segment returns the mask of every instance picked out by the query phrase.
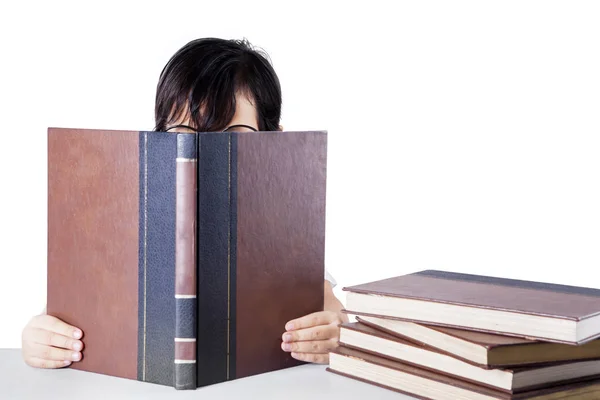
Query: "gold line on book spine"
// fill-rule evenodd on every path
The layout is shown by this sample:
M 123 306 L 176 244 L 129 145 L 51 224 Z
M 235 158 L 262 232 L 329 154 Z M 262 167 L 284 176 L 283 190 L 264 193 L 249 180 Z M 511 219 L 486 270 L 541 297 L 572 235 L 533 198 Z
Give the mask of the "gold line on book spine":
M 147 138 L 147 131 L 144 135 L 144 291 L 143 295 L 144 299 L 143 310 L 143 353 L 142 380 L 145 381 L 146 371 L 146 288 L 147 266 L 147 187 L 148 178 L 147 159 L 147 146 L 148 136 Z
M 227 262 L 228 266 L 227 277 L 228 282 L 227 283 L 227 380 L 231 379 L 230 378 L 230 295 L 231 287 L 230 289 L 231 256 L 230 252 L 231 248 L 231 132 L 228 136 L 228 204 L 229 208 L 230 220 L 228 231 L 228 245 Z

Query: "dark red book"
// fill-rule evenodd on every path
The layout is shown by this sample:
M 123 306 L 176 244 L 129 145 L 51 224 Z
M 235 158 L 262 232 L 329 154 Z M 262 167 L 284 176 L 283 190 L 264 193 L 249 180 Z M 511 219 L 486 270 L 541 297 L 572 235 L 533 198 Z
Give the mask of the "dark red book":
M 428 270 L 346 288 L 347 294 L 347 312 L 358 315 L 375 316 L 478 331 L 515 336 L 538 340 L 571 344 L 581 344 L 600 337 L 600 290 L 596 289 L 500 278 L 432 270 Z
M 543 400 L 571 399 L 586 400 L 596 400 L 600 398 L 600 380 L 595 380 L 556 386 L 514 394 L 492 389 L 407 364 L 341 346 L 330 354 L 330 364 L 328 371 L 344 376 L 405 394 L 421 399 L 430 400 L 520 400 L 528 399 Z
M 48 313 L 84 330 L 83 359 L 71 368 L 189 389 L 297 365 L 301 363 L 279 348 L 286 321 L 323 309 L 326 160 L 326 132 L 176 133 L 51 128 L 48 134 Z
M 524 367 L 493 369 L 487 369 L 440 352 L 434 348 L 422 346 L 383 332 L 360 323 L 349 323 L 341 326 L 340 343 L 345 346 L 436 372 L 472 382 L 476 384 L 511 393 L 516 393 L 561 384 L 593 379 L 600 379 L 600 360 L 591 360 Z
M 406 321 L 377 317 L 363 316 L 356 318 L 359 322 L 385 332 L 425 346 L 434 348 L 441 352 L 485 368 L 495 368 L 525 366 L 558 362 L 600 359 L 600 338 L 578 346 L 538 341 L 521 338 L 439 326 L 427 325 Z

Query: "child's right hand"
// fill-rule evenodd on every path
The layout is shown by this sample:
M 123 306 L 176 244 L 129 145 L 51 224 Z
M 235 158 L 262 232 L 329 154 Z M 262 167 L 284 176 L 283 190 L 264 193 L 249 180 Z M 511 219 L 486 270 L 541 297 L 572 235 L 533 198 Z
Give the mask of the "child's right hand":
M 23 330 L 22 335 L 22 355 L 26 363 L 32 367 L 45 368 L 61 368 L 69 365 L 74 361 L 79 361 L 81 358 L 81 351 L 83 348 L 83 342 L 79 340 L 82 336 L 82 331 L 75 327 L 69 325 L 55 317 L 43 314 L 33 317 Z

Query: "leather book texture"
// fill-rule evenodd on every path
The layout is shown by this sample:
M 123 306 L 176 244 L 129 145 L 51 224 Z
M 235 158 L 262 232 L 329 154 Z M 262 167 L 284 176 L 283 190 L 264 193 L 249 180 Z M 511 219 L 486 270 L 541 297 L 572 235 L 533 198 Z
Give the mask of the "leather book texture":
M 196 316 L 197 312 L 196 285 L 196 228 L 197 206 L 197 134 L 177 133 L 176 183 L 176 240 L 175 263 L 175 317 L 176 329 L 174 341 L 175 351 L 174 357 L 175 389 L 195 389 L 197 373 L 196 368 Z
M 82 329 L 85 346 L 81 361 L 72 364 L 71 368 L 172 386 L 174 382 L 175 326 L 175 220 L 177 135 L 132 131 L 111 131 L 50 128 L 48 134 L 48 250 L 47 313 Z
M 301 363 L 280 348 L 286 321 L 323 309 L 326 163 L 326 132 L 182 133 L 52 128 L 48 129 L 48 283 L 47 313 L 84 330 L 83 359 L 70 368 L 188 389 L 294 366 Z
M 357 321 L 378 330 L 421 345 L 435 348 L 441 352 L 485 368 L 503 368 L 518 367 L 569 361 L 600 359 L 600 340 L 594 340 L 579 346 L 530 340 L 522 338 L 439 326 L 419 324 L 421 328 L 436 332 L 446 338 L 440 345 L 447 345 L 450 340 L 457 340 L 472 344 L 485 352 L 487 362 L 482 364 L 461 356 L 436 345 L 425 338 L 417 335 L 406 336 L 385 327 L 389 323 L 383 318 L 371 318 L 358 316 Z
M 73 363 L 71 368 L 136 379 L 138 375 L 138 255 L 139 233 L 139 132 L 96 131 L 92 136 L 78 130 L 64 130 L 48 129 L 48 242 L 47 313 L 83 329 L 86 347 L 81 362 Z M 118 354 L 118 362 L 103 355 L 107 353 Z
M 253 133 L 199 134 L 198 228 L 198 342 L 205 344 L 198 351 L 198 387 L 293 366 L 301 364 L 279 348 L 286 321 L 323 309 L 326 160 L 326 132 L 261 132 Z M 211 307 L 201 306 L 210 303 Z
M 520 400 L 524 399 L 547 400 L 564 399 L 569 398 L 587 400 L 595 400 L 600 398 L 600 381 L 597 380 L 560 385 L 514 394 L 496 390 L 441 374 L 346 347 L 341 346 L 332 352 L 330 366 L 327 371 L 422 399 L 439 400 L 471 399 L 484 400 Z M 339 357 L 347 358 L 350 362 L 352 371 L 345 369 L 348 367 L 337 361 Z M 385 384 L 380 382 L 382 377 L 395 377 L 393 383 Z M 363 371 L 358 373 L 353 371 Z M 436 387 L 432 388 L 434 383 Z
M 416 344 L 370 327 L 360 323 L 346 323 L 341 326 L 342 332 L 340 342 L 343 346 L 379 356 L 445 375 L 468 381 L 481 386 L 485 386 L 495 390 L 500 390 L 510 393 L 518 393 L 555 385 L 600 379 L 599 361 L 580 361 L 573 364 L 564 362 L 555 364 L 553 368 L 562 368 L 559 373 L 554 373 L 555 377 L 542 382 L 540 381 L 535 382 L 522 375 L 526 374 L 530 377 L 543 374 L 545 368 L 550 367 L 546 364 L 530 367 L 506 368 L 491 370 L 455 358 L 430 347 Z M 389 343 L 396 343 L 406 349 L 414 348 L 422 351 L 419 356 L 409 355 L 410 351 L 403 350 L 397 357 L 385 351 L 379 352 L 372 348 L 373 340 L 369 338 L 362 347 L 356 340 L 344 341 L 344 330 L 350 330 L 379 339 L 383 339 Z M 500 373 L 511 382 L 509 386 L 496 386 L 486 381 L 498 377 Z M 583 372 L 582 367 L 589 367 L 588 363 L 594 363 L 593 369 Z M 426 356 L 433 353 L 438 355 L 434 361 Z M 502 384 L 506 385 L 507 381 L 503 379 Z M 382 341 L 376 340 L 381 345 Z
M 430 324 L 443 325 L 458 328 L 483 331 L 490 333 L 571 344 L 581 344 L 592 340 L 600 336 L 600 289 L 579 287 L 491 277 L 433 270 L 419 272 L 345 288 L 345 291 L 353 293 L 423 301 L 424 302 L 464 307 L 463 309 L 494 311 L 507 315 L 539 317 L 535 320 L 561 320 L 573 325 L 577 324 L 577 339 L 529 334 L 518 330 L 512 331 L 499 329 L 494 331 L 476 326 L 442 323 L 426 319 L 396 316 L 401 319 Z M 361 311 L 353 310 L 349 308 L 346 312 L 360 315 Z M 582 333 L 585 325 L 585 337 L 579 337 L 580 325 Z M 384 314 L 368 314 L 374 316 Z M 395 316 L 384 315 L 390 318 Z

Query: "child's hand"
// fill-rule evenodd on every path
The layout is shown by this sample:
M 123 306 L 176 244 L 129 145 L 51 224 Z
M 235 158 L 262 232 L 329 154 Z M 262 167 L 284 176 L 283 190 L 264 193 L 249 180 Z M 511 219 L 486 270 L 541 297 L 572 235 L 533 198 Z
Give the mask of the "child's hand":
M 340 330 L 339 326 L 343 321 L 339 313 L 332 311 L 320 311 L 289 322 L 286 325 L 287 332 L 282 335 L 283 342 L 281 346 L 284 351 L 291 352 L 292 357 L 299 360 L 308 362 L 326 364 L 329 362 L 329 352 L 338 347 L 339 334 Z
M 83 347 L 83 342 L 79 340 L 82 336 L 81 330 L 75 327 L 71 326 L 56 318 L 48 315 L 39 315 L 32 318 L 22 332 L 22 355 L 26 363 L 32 367 L 45 368 L 61 368 L 69 365 L 74 361 L 79 361 L 81 358 L 81 351 Z

